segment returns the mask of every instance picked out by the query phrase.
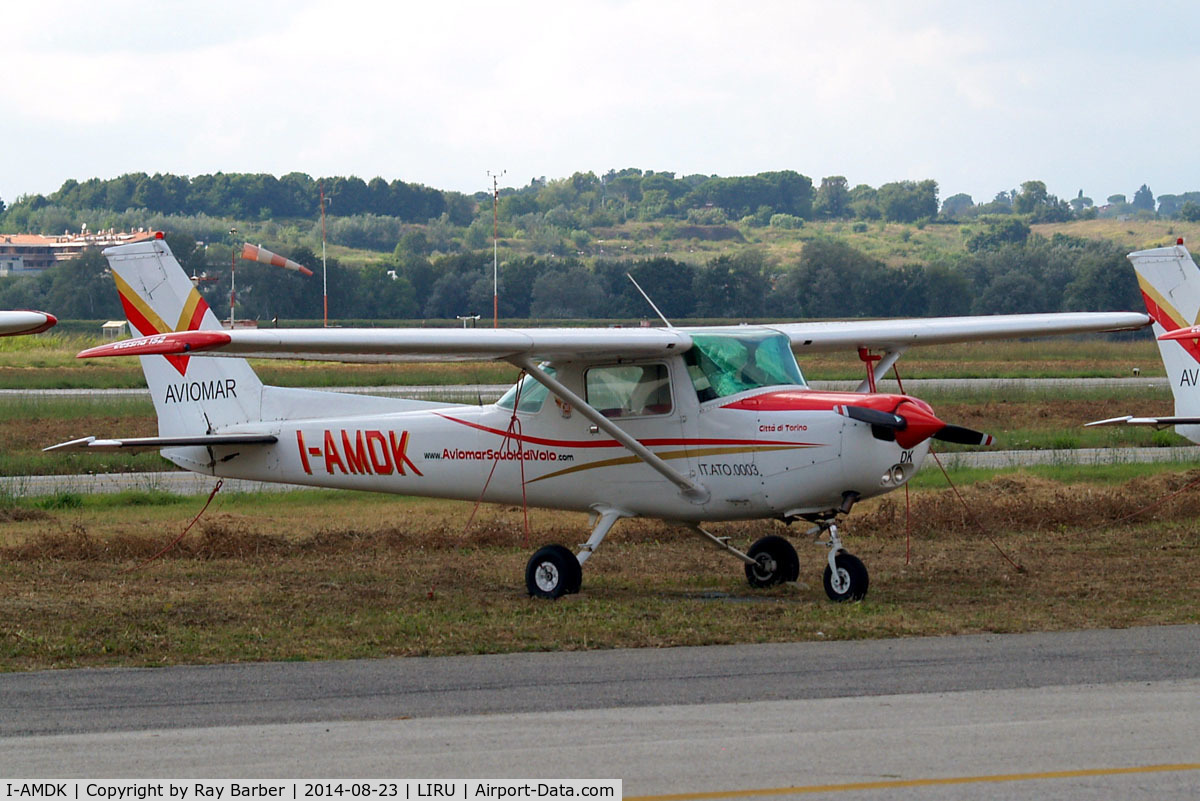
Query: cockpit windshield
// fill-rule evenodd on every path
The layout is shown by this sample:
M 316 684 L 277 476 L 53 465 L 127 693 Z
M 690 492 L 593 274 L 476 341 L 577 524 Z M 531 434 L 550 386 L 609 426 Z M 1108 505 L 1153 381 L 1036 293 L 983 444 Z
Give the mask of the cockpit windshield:
M 767 386 L 788 385 L 807 386 L 790 347 L 790 340 L 785 334 L 761 329 L 749 329 L 744 332 L 730 333 L 691 333 L 693 347 L 684 353 L 684 360 L 700 401 L 705 401 Z
M 525 375 L 518 383 L 513 385 L 496 403 L 499 407 L 511 410 L 515 404 L 518 412 L 538 413 L 549 393 L 545 386 L 539 383 L 529 375 Z M 542 363 L 541 369 L 553 378 L 555 374 L 555 368 Z

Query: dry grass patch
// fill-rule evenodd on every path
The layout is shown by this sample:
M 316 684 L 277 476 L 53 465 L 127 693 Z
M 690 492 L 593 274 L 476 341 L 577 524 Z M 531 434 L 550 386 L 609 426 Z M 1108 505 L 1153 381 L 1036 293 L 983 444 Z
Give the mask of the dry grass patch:
M 998 545 L 1025 567 L 1019 571 L 1004 560 L 947 489 L 913 492 L 912 560 L 906 564 L 903 497 L 893 496 L 859 506 L 845 527 L 848 547 L 865 561 L 872 572 L 872 592 L 863 604 L 834 605 L 825 599 L 820 580 L 824 552 L 790 530 L 802 558 L 801 584 L 757 592 L 745 584 L 740 564 L 677 528 L 653 521 L 623 521 L 586 567 L 583 593 L 550 604 L 524 595 L 523 566 L 536 545 L 554 541 L 574 546 L 586 537 L 581 515 L 532 510 L 533 535 L 525 538 L 520 508 L 485 508 L 467 532 L 470 505 L 343 493 L 306 492 L 283 497 L 227 496 L 168 555 L 144 567 L 130 571 L 172 539 L 203 502 L 121 508 L 89 506 L 0 523 L 0 661 L 8 670 L 89 665 L 140 665 L 682 645 L 1060 629 L 1195 622 L 1200 618 L 1200 577 L 1192 568 L 1199 545 L 1200 491 L 1191 489 L 1131 522 L 1112 522 L 1130 511 L 1200 478 L 1200 472 L 1164 473 L 1116 485 L 1064 484 L 1020 473 L 965 488 L 963 494 Z M 743 546 L 780 524 L 739 523 L 712 527 Z

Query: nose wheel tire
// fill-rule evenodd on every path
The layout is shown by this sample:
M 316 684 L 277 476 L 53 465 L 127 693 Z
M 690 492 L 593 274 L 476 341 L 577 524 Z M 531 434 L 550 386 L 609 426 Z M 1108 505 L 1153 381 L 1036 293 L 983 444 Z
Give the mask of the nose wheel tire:
M 571 551 L 560 545 L 548 545 L 538 550 L 527 563 L 526 574 L 527 589 L 530 596 L 551 599 L 555 599 L 565 594 L 578 593 L 581 586 L 582 570 L 579 561 Z
M 755 564 L 746 564 L 745 571 L 748 583 L 754 587 L 767 587 L 777 584 L 797 581 L 799 573 L 799 558 L 793 546 L 784 538 L 771 534 L 756 541 L 746 553 L 755 560 Z
M 825 567 L 823 582 L 828 597 L 832 600 L 838 602 L 862 600 L 867 594 L 869 582 L 868 572 L 861 560 L 850 554 L 841 551 L 834 558 L 836 573 L 829 564 Z

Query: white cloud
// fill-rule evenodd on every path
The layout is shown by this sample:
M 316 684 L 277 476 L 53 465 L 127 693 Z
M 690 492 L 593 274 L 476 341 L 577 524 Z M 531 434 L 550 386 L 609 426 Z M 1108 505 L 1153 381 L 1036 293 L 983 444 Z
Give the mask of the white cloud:
M 624 166 L 729 175 L 790 168 L 815 177 L 844 173 L 852 183 L 934 177 L 948 194 L 964 190 L 981 197 L 1038 176 L 1058 193 L 1118 191 L 1104 181 L 1160 181 L 1165 192 L 1200 187 L 1186 132 L 1195 126 L 1195 111 L 1181 99 L 1149 149 L 1144 118 L 1154 90 L 1195 74 L 1197 57 L 1165 36 L 1147 40 L 1148 12 L 1081 4 L 967 6 L 934 0 L 905 4 L 790 2 L 572 2 L 385 4 L 348 0 L 341 3 L 148 3 L 126 0 L 104 8 L 69 0 L 53 0 L 9 10 L 9 63 L 21 65 L 0 86 L 0 100 L 13 114 L 0 134 L 0 149 L 32 153 L 0 174 L 0 198 L 54 190 L 62 180 L 141 170 L 193 174 L 221 170 L 376 175 L 471 191 L 487 186 L 486 170 L 506 168 L 514 182 Z M 1199 15 L 1186 6 L 1172 7 L 1175 30 L 1185 30 Z

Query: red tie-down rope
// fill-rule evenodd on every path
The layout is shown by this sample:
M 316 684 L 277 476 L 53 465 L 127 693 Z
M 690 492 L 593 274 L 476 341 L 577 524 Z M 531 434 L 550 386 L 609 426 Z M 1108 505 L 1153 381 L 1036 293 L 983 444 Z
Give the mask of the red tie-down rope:
M 1132 518 L 1154 509 L 1181 494 L 1200 485 L 1199 477 L 1176 490 L 1157 499 L 1116 520 L 1103 523 L 1083 530 L 1084 535 L 1097 530 L 1114 526 L 1126 522 Z
M 176 538 L 152 556 L 141 563 L 120 572 L 126 573 L 141 569 L 160 558 L 178 545 L 178 544 L 205 512 L 220 489 L 223 485 L 223 479 L 219 479 L 215 485 L 203 507 L 180 533 Z
M 911 511 L 910 492 L 908 482 L 905 482 L 905 488 L 906 513 L 905 517 L 906 539 L 906 566 L 911 565 Z M 901 395 L 905 394 L 901 378 L 898 371 L 898 362 L 894 362 L 892 368 Z M 871 369 L 869 362 L 867 370 Z
M 1001 556 L 1020 572 L 1024 572 L 1025 568 L 1014 560 L 1000 547 L 998 543 L 974 513 L 952 481 L 936 452 L 931 447 L 929 453 L 934 459 L 950 487 L 973 523 L 984 535 Z M 908 484 L 906 482 L 906 565 L 910 564 L 911 548 L 909 492 Z M 900 393 L 905 395 L 897 365 L 893 364 L 893 371 L 895 375 Z
M 517 415 L 526 372 L 522 370 L 518 380 L 511 417 L 503 440 L 491 467 L 487 478 L 464 529 L 464 535 L 469 531 L 485 496 L 503 451 L 510 440 L 516 440 L 521 481 L 522 507 L 524 522 L 524 536 L 523 545 L 528 546 L 530 534 L 523 452 L 523 438 L 521 422 Z
M 1133 511 L 1114 521 L 1110 521 L 1084 530 L 1087 533 L 1120 524 L 1151 510 L 1163 504 L 1179 495 L 1200 485 L 1199 477 L 1176 490 Z M 934 458 L 950 486 L 978 528 L 982 531 L 999 553 L 1017 569 L 1023 572 L 1024 567 L 1013 561 L 999 546 L 975 516 L 953 483 L 937 455 L 931 448 L 930 453 Z M 906 482 L 906 541 L 910 528 L 909 501 L 909 488 Z M 897 366 L 893 364 L 893 369 L 901 394 L 904 392 Z M 906 543 L 906 565 L 910 563 L 908 546 Z

